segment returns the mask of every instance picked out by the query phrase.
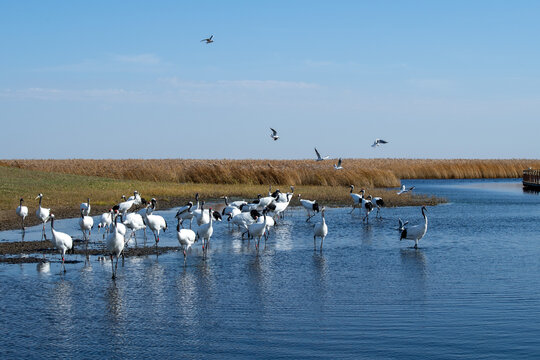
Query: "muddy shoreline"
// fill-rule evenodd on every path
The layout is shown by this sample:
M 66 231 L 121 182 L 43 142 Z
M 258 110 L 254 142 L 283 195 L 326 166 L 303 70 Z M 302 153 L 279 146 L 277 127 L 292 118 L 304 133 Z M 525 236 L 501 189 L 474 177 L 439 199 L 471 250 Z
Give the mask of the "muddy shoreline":
M 47 240 L 41 241 L 7 242 L 0 243 L 0 263 L 8 263 L 12 264 L 25 263 L 38 263 L 48 261 L 46 255 L 57 255 L 60 253 L 53 247 L 51 242 Z M 125 248 L 124 253 L 124 257 L 133 257 L 140 256 L 159 255 L 178 251 L 179 247 L 173 247 L 169 246 L 165 247 L 149 245 L 151 246 L 130 246 Z M 106 257 L 108 254 L 104 242 L 102 248 L 87 248 L 87 244 L 80 240 L 74 240 L 74 250 L 68 252 L 68 255 L 102 256 Z M 66 259 L 66 263 L 69 260 L 79 262 L 75 260 Z M 154 244 L 153 240 L 147 244 Z M 23 255 L 34 255 L 32 256 L 21 256 Z M 95 246 L 97 244 L 91 243 Z M 42 255 L 41 257 L 35 255 Z

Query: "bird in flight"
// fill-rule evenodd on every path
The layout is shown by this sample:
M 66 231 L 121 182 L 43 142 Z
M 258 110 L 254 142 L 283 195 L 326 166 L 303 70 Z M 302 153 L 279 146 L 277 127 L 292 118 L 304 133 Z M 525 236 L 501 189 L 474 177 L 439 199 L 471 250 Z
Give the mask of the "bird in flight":
M 377 147 L 382 144 L 387 144 L 388 142 L 384 140 L 380 139 L 376 139 L 372 145 L 370 146 L 375 147 Z
M 271 138 L 275 141 L 279 139 L 279 135 L 278 137 L 277 132 L 275 129 L 271 128 L 269 129 L 273 132 L 270 135 Z
M 335 170 L 339 170 L 343 169 L 342 164 L 342 159 L 340 158 L 339 157 L 338 162 L 339 163 L 335 164 L 334 165 Z
M 214 42 L 213 39 L 213 35 L 212 35 L 208 38 L 202 39 L 201 42 L 206 42 L 206 44 L 209 44 Z
M 329 158 L 329 156 L 321 157 L 321 156 L 317 149 L 315 147 L 315 152 L 317 156 L 316 162 L 317 161 L 321 161 L 325 160 Z
M 397 192 L 397 195 L 400 195 L 407 192 L 412 191 L 415 187 L 416 186 L 409 187 L 411 188 L 406 189 L 405 185 L 404 184 L 399 192 Z

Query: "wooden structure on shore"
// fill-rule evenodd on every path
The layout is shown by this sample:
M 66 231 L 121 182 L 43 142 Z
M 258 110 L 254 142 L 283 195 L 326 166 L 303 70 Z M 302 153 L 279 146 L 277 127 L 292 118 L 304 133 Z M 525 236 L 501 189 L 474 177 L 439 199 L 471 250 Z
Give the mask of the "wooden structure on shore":
M 536 169 L 526 169 L 528 170 L 523 170 L 523 187 L 525 188 L 529 188 L 540 189 L 540 170 Z

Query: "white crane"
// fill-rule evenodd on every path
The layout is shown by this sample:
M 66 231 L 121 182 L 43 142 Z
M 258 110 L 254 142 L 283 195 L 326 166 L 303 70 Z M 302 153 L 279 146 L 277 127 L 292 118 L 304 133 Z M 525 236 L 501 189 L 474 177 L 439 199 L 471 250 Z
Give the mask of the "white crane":
M 20 198 L 20 204 L 16 209 L 16 214 L 20 217 L 21 217 L 22 225 L 22 229 L 24 232 L 25 228 L 24 225 L 24 221 L 26 217 L 28 214 L 28 209 L 27 207 L 23 205 L 24 199 L 22 198 Z
M 151 229 L 154 235 L 156 248 L 160 239 L 159 240 L 159 235 L 161 230 L 166 231 L 167 229 L 167 224 L 165 220 L 162 216 L 159 215 L 149 214 L 147 212 L 145 221 L 146 225 Z M 155 209 L 157 201 L 153 198 L 151 202 L 151 206 L 149 208 Z
M 130 237 L 125 241 L 128 242 L 133 236 L 136 244 L 137 242 L 136 235 L 136 231 L 143 230 L 145 238 L 146 240 L 146 226 L 142 215 L 138 213 L 129 213 L 124 217 L 126 218 L 122 217 L 122 222 L 125 226 L 131 230 Z
M 203 224 L 198 228 L 197 233 L 198 238 L 202 239 L 203 241 L 202 247 L 203 251 L 207 250 L 208 244 L 212 235 L 213 235 L 213 216 L 211 215 L 212 211 L 211 207 L 208 210 L 208 214 L 209 222 L 204 224 Z
M 263 210 L 263 215 L 264 219 L 263 222 L 258 222 L 250 224 L 248 228 L 249 235 L 255 238 L 257 238 L 256 248 L 258 249 L 261 237 L 264 235 L 267 229 L 267 210 L 265 210 L 267 209 Z
M 283 202 L 279 201 L 274 202 L 275 207 L 274 212 L 278 219 L 279 218 L 283 218 L 284 211 L 286 210 L 291 200 L 293 195 L 290 193 L 284 194 L 286 197 L 287 201 Z
M 109 211 L 102 214 L 98 225 L 98 233 L 102 227 L 103 228 L 105 229 L 105 233 L 104 232 L 103 238 L 105 238 L 105 234 L 107 234 L 112 223 L 114 211 L 111 208 Z
M 82 211 L 84 215 L 85 216 L 89 216 L 91 208 L 90 202 L 90 198 L 87 198 L 87 203 L 81 203 L 80 206 L 80 211 Z
M 133 200 L 128 200 L 124 201 L 113 207 L 113 210 L 118 210 L 121 214 L 125 215 L 130 208 L 132 207 L 135 202 L 135 199 L 131 199 Z M 122 197 L 125 198 L 125 196 Z
M 414 248 L 418 248 L 418 241 L 423 238 L 427 231 L 428 225 L 428 220 L 426 214 L 427 210 L 424 205 L 421 209 L 422 215 L 424 218 L 424 224 L 409 227 L 405 227 L 400 236 L 400 240 L 405 239 L 412 240 L 416 241 L 415 242 Z
M 194 215 L 193 212 L 193 202 L 189 201 L 186 205 L 179 208 L 175 216 L 179 221 L 181 226 L 183 227 L 183 221 L 186 220 L 190 220 L 190 230 L 192 226 L 192 220 Z
M 134 192 L 134 195 L 129 197 L 127 200 L 129 201 L 134 200 L 134 205 L 138 205 L 137 206 L 142 204 L 142 199 L 140 195 L 136 189 Z
M 308 217 L 306 221 L 307 222 L 317 213 L 319 212 L 319 204 L 315 201 L 317 200 L 311 200 L 301 199 L 301 194 L 298 194 L 298 197 L 301 204 L 305 209 L 307 211 L 307 215 Z M 311 214 L 313 211 L 313 215 Z
M 406 193 L 413 190 L 414 188 L 415 190 L 415 186 L 413 186 L 407 189 L 405 185 L 402 185 L 402 186 L 401 190 L 397 192 L 397 195 L 402 195 L 400 194 Z
M 328 233 L 328 227 L 325 220 L 325 207 L 323 207 L 321 211 L 321 221 L 315 224 L 314 229 L 314 251 L 316 248 L 316 237 L 321 237 L 321 240 L 320 251 L 322 251 L 323 245 L 324 240 Z
M 276 223 L 275 224 L 275 220 L 272 217 L 268 216 L 266 218 L 266 227 L 264 235 L 265 235 L 265 240 L 267 240 L 269 235 L 270 229 L 274 227 Z M 256 222 L 260 223 L 264 222 L 263 218 L 259 217 L 258 218 Z M 265 208 L 266 212 L 268 212 L 267 208 L 266 210 Z M 264 215 L 264 210 L 263 213 Z
M 381 145 L 382 144 L 387 144 L 388 142 L 384 140 L 380 139 L 376 139 L 372 145 L 370 146 L 375 147 L 377 147 Z
M 84 209 L 81 209 L 80 214 L 81 212 L 81 216 L 79 220 L 79 226 L 83 234 L 83 240 L 88 241 L 91 235 L 91 229 L 93 228 L 94 222 L 93 218 L 89 216 L 84 215 L 85 211 Z M 87 238 L 86 232 L 88 232 L 88 236 Z
M 204 224 L 209 224 L 211 216 L 215 221 L 222 221 L 222 217 L 220 213 L 216 211 L 207 212 L 203 210 L 204 204 L 204 200 L 201 205 L 201 209 L 197 210 L 193 212 L 197 222 L 198 226 L 204 225 Z
M 369 215 L 372 210 L 373 210 L 374 206 L 371 200 L 372 200 L 372 196 L 370 195 L 366 198 L 368 199 L 362 199 L 362 206 L 365 212 L 365 217 L 364 215 L 363 221 L 369 222 Z M 364 190 L 361 192 L 364 193 Z
M 239 207 L 228 202 L 228 198 L 229 197 L 225 196 L 221 198 L 224 199 L 225 203 L 225 206 L 222 211 L 221 215 L 225 216 L 226 215 L 230 215 L 234 212 L 239 211 Z M 232 215 L 233 216 L 237 214 Z
M 322 157 L 319 152 L 315 147 L 314 149 L 317 157 L 316 161 L 323 161 L 329 158 L 329 156 L 326 156 Z
M 201 40 L 201 42 L 205 42 L 205 44 L 210 44 L 214 42 L 213 37 L 215 36 L 213 35 L 212 35 L 209 37 Z
M 279 135 L 278 137 L 277 132 L 275 129 L 271 128 L 269 129 L 273 132 L 270 135 L 271 138 L 275 141 L 279 139 Z
M 116 278 L 117 267 L 118 265 L 118 260 L 120 256 L 123 252 L 125 244 L 125 236 L 118 231 L 118 216 L 116 216 L 114 222 L 114 226 L 107 239 L 106 246 L 108 252 L 110 256 L 112 269 L 112 279 Z M 116 264 L 114 265 L 113 257 L 116 257 Z
M 249 225 L 253 224 L 261 214 L 256 210 L 252 210 L 249 212 L 243 212 L 234 216 L 231 220 L 234 225 L 237 225 L 240 230 L 243 230 L 242 235 L 242 240 L 246 233 L 249 229 Z
M 118 210 L 115 210 L 112 227 L 112 230 L 118 231 L 121 235 L 125 237 L 127 230 L 126 226 L 121 222 L 117 222 L 115 219 L 122 215 L 120 214 L 119 214 Z
M 62 232 L 56 231 L 54 228 L 54 214 L 50 214 L 52 239 L 51 241 L 54 247 L 59 250 L 62 257 L 62 265 L 65 273 L 66 272 L 65 263 L 65 254 L 67 250 L 71 249 L 73 245 L 73 241 L 71 237 L 67 234 Z
M 354 185 L 350 185 L 350 195 L 353 201 L 353 204 L 352 209 L 350 213 L 353 213 L 355 209 L 355 208 L 359 207 L 361 211 L 362 205 L 363 193 L 361 194 L 353 193 L 354 189 Z M 362 189 L 361 193 L 363 191 Z
M 187 255 L 186 251 L 190 249 L 190 247 L 194 244 L 196 236 L 195 232 L 193 230 L 189 229 L 182 229 L 180 228 L 181 224 L 181 220 L 179 219 L 178 218 L 177 229 L 177 238 L 180 245 L 183 251 L 184 259 L 185 262 Z
M 244 200 L 239 200 L 228 203 L 228 197 L 225 196 L 226 202 L 229 205 L 236 207 L 240 209 L 241 206 L 248 203 Z
M 377 209 L 376 217 L 380 217 L 380 208 L 385 206 L 385 203 L 382 197 L 372 197 L 371 201 L 372 201 L 373 204 Z
M 48 208 L 43 208 L 42 206 L 42 202 L 43 194 L 40 193 L 36 198 L 37 200 L 39 197 L 39 206 L 37 210 L 36 209 L 36 214 L 37 218 L 41 221 L 43 225 L 42 232 L 42 237 L 41 239 L 45 238 L 46 241 L 45 228 L 45 224 L 49 219 L 50 213 L 50 209 Z
M 339 157 L 338 162 L 337 164 L 334 164 L 334 168 L 335 170 L 339 170 L 343 169 L 342 164 L 342 158 L 340 158 Z

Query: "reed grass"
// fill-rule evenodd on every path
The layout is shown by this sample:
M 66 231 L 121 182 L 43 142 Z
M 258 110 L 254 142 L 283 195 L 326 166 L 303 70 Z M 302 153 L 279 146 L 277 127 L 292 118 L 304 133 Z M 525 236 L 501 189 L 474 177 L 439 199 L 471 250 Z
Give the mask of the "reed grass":
M 337 171 L 332 168 L 332 161 L 316 162 L 312 160 L 198 160 L 166 159 L 144 160 L 138 159 L 116 160 L 95 160 L 72 159 L 68 160 L 1 160 L 0 166 L 57 173 L 81 175 L 123 180 L 157 182 L 207 184 L 245 184 L 252 185 L 285 184 L 323 186 L 347 186 L 351 184 L 373 188 L 398 187 L 401 179 L 415 179 L 420 178 L 433 179 L 494 178 L 517 178 L 522 176 L 522 170 L 529 167 L 540 168 L 540 160 L 515 159 L 503 160 L 466 160 L 462 159 L 446 160 L 414 159 L 343 159 L 344 170 Z
M 158 206 L 163 209 L 185 204 L 188 200 L 192 200 L 197 191 L 202 199 L 222 203 L 221 197 L 226 195 L 233 199 L 253 199 L 258 194 L 268 194 L 268 186 L 257 184 L 216 184 L 188 183 L 180 184 L 176 182 L 115 179 L 103 177 L 50 172 L 5 166 L 0 166 L 0 230 L 16 228 L 21 220 L 14 214 L 19 198 L 23 197 L 29 209 L 29 215 L 26 222 L 30 226 L 38 223 L 34 214 L 39 202 L 35 198 L 39 192 L 44 194 L 43 205 L 62 217 L 79 217 L 79 204 L 90 197 L 92 206 L 92 215 L 98 215 L 121 201 L 121 195 L 130 196 L 134 190 L 138 190 L 147 199 L 154 197 L 158 199 Z M 351 205 L 348 185 L 338 186 L 296 185 L 295 192 L 305 198 L 318 200 L 322 205 Z M 444 200 L 434 198 L 408 194 L 397 196 L 394 191 L 373 188 L 366 186 L 367 192 L 375 196 L 383 196 L 388 206 L 420 205 L 424 204 L 433 205 Z M 296 198 L 291 202 L 291 206 L 300 205 Z M 284 192 L 289 191 L 289 186 L 281 186 Z

